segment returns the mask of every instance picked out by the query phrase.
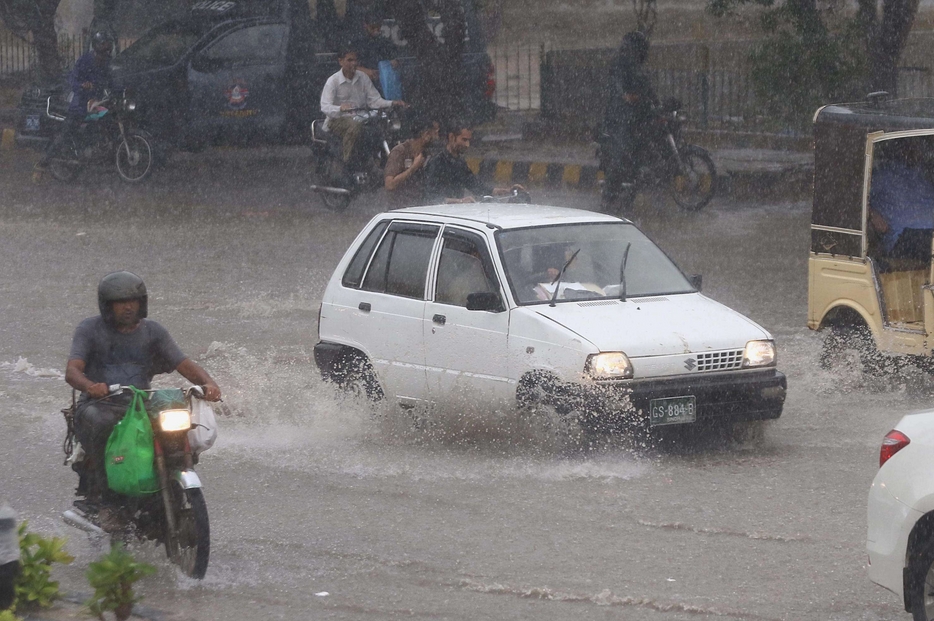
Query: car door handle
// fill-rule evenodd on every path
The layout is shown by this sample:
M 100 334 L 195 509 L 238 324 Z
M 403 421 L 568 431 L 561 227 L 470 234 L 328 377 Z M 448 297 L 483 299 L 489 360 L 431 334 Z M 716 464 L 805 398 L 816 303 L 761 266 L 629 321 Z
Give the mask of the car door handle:
M 433 318 L 433 322 L 440 325 L 444 325 L 446 321 L 446 316 L 444 315 L 438 314 L 434 314 L 432 320 Z
M 366 302 L 362 302 L 358 304 L 358 309 L 364 312 L 370 312 L 371 310 L 371 304 Z

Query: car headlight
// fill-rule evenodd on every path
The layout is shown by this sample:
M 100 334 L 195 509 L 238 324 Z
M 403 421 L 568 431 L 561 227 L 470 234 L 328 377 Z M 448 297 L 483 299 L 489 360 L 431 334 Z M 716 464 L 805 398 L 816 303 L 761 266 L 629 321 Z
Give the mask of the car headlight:
M 757 340 L 748 342 L 745 347 L 742 366 L 745 368 L 768 366 L 774 364 L 776 359 L 776 354 L 774 342 L 770 340 Z
M 191 427 L 191 418 L 189 410 L 185 409 L 173 409 L 160 412 L 159 417 L 160 428 L 165 432 L 182 431 L 188 431 Z
M 604 352 L 606 353 L 594 354 L 588 357 L 585 367 L 585 372 L 595 379 L 628 379 L 633 377 L 633 367 L 627 355 L 621 352 Z

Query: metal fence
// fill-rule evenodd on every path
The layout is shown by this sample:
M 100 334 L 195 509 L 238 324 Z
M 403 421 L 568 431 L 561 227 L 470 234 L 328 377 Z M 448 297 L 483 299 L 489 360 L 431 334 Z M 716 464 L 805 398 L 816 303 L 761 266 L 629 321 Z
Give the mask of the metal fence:
M 36 68 L 38 61 L 34 46 L 31 41 L 20 38 L 7 31 L 0 31 L 0 78 L 31 72 Z M 66 68 L 71 66 L 83 52 L 88 50 L 88 37 L 84 34 L 73 36 L 63 34 L 58 36 L 59 48 Z
M 658 69 L 651 72 L 659 99 L 674 98 L 681 100 L 684 109 L 688 114 L 689 124 L 695 127 L 714 128 L 745 125 L 754 120 L 755 110 L 754 95 L 748 71 L 722 68 L 699 69 L 695 68 Z M 490 46 L 489 51 L 495 67 L 496 87 L 494 99 L 498 106 L 511 110 L 541 110 L 542 67 L 546 53 L 552 49 L 547 43 L 518 45 L 502 44 Z M 602 106 L 602 101 L 581 102 L 582 106 Z

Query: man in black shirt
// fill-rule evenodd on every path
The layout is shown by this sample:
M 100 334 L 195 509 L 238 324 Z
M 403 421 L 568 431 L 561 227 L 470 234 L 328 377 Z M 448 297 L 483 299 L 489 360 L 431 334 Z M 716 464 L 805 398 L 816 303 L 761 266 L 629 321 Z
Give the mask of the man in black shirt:
M 425 168 L 426 204 L 453 203 L 471 203 L 484 196 L 490 195 L 499 196 L 506 195 L 515 189 L 524 190 L 523 186 L 516 184 L 509 188 L 494 188 L 482 182 L 472 173 L 462 155 L 469 149 L 473 131 L 462 124 L 454 124 L 447 129 L 447 140 L 445 148 L 440 154 L 430 159 Z
M 363 21 L 364 33 L 353 42 L 353 48 L 358 52 L 358 63 L 357 70 L 366 74 L 384 97 L 381 86 L 379 63 L 383 61 L 390 61 L 394 70 L 398 65 L 399 48 L 389 39 L 382 36 L 381 29 L 383 20 L 378 14 L 370 12 L 365 15 Z

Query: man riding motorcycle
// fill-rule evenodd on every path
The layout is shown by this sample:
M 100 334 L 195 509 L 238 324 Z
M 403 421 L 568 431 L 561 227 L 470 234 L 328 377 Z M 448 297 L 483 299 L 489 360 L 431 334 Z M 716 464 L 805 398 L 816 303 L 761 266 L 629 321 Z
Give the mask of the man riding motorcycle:
M 131 396 L 110 396 L 110 385 L 130 385 L 147 390 L 154 375 L 176 371 L 192 383 L 205 386 L 205 400 L 218 401 L 221 396 L 220 388 L 203 368 L 184 355 L 166 330 L 160 324 L 148 319 L 148 294 L 143 280 L 132 272 L 122 271 L 106 274 L 98 285 L 99 315 L 86 319 L 79 324 L 75 332 L 65 374 L 66 382 L 81 393 L 75 413 L 75 434 L 86 453 L 86 497 L 92 511 L 98 505 L 102 529 L 115 528 L 116 499 L 108 489 L 104 458 L 104 453 L 109 436 L 126 412 Z
M 601 163 L 605 178 L 602 206 L 602 211 L 611 211 L 616 205 L 622 214 L 630 213 L 635 196 L 635 184 L 640 153 L 644 151 L 650 137 L 652 113 L 653 106 L 657 104 L 657 98 L 644 66 L 649 50 L 649 42 L 644 33 L 633 30 L 625 35 L 611 69 L 607 88 L 608 94 L 600 139 L 602 152 Z
M 112 78 L 110 64 L 114 43 L 110 33 L 102 30 L 92 34 L 92 51 L 87 52 L 79 58 L 69 76 L 71 95 L 69 107 L 62 130 L 49 144 L 42 159 L 37 165 L 38 170 L 44 169 L 62 143 L 74 138 L 77 131 L 91 110 L 92 105 L 103 98 L 105 90 L 112 88 Z

